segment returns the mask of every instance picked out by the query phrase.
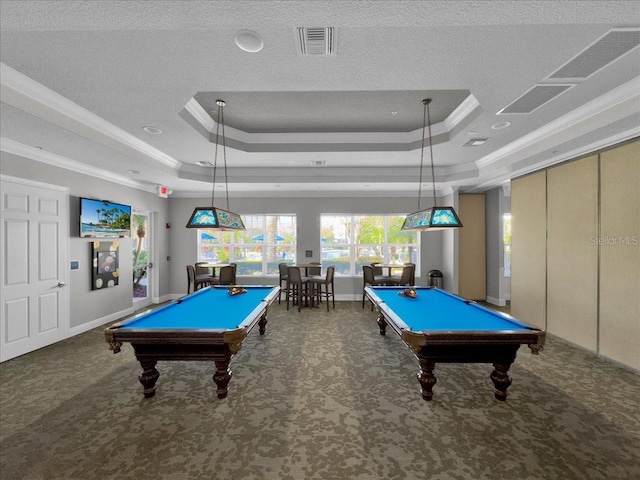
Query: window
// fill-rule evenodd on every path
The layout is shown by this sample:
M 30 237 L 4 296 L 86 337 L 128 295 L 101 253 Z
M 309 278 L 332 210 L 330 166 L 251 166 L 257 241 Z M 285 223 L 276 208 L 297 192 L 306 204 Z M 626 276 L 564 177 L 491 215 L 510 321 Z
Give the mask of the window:
M 504 277 L 511 277 L 511 214 L 504 214 L 503 219 L 503 227 L 504 261 Z
M 229 232 L 203 229 L 198 229 L 198 243 L 199 261 L 206 261 L 212 263 L 228 263 L 233 262 L 237 264 L 237 275 L 257 275 L 278 274 L 278 264 L 282 262 L 294 264 L 296 256 L 296 215 L 242 215 L 246 230 Z
M 376 262 L 401 265 L 410 262 L 419 265 L 419 238 L 416 232 L 401 230 L 405 215 L 321 215 L 321 227 L 322 263 L 328 265 L 335 265 L 335 275 L 360 275 L 362 271 L 362 266 Z

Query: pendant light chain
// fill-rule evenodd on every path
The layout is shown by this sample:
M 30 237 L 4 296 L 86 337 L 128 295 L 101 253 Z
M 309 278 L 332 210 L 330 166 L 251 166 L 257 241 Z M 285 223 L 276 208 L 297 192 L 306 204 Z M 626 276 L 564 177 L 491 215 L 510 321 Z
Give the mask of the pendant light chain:
M 427 108 L 427 100 L 423 100 L 424 107 L 423 112 L 423 125 L 422 130 L 421 153 L 420 161 L 419 180 L 418 205 L 418 211 L 422 210 L 421 209 L 422 184 L 423 170 L 424 148 L 425 135 L 425 131 Z
M 215 191 L 216 175 L 217 169 L 218 147 L 220 121 L 221 117 L 222 106 L 219 106 L 217 114 L 216 129 L 216 139 L 214 153 L 214 161 L 212 177 L 212 183 L 211 204 L 212 208 L 214 207 Z
M 433 195 L 434 207 L 437 207 L 437 202 L 435 180 L 435 174 L 433 158 L 432 134 L 431 129 L 430 112 L 429 105 L 432 99 L 427 99 L 425 105 L 427 116 L 428 133 L 429 141 L 430 155 L 431 171 L 432 177 Z
M 221 113 L 222 135 L 222 145 L 224 168 L 225 183 L 226 201 L 226 206 L 228 211 L 230 209 L 229 205 L 228 182 L 227 168 L 226 149 L 226 140 L 225 129 L 224 116 L 223 105 L 220 108 Z

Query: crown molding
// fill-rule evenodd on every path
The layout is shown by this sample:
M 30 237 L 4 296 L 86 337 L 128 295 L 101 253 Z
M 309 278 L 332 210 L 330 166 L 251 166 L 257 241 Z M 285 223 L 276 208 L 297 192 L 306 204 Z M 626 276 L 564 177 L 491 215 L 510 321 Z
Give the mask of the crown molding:
M 281 150 L 293 152 L 361 151 L 408 151 L 420 148 L 422 135 L 422 127 L 408 132 L 319 132 L 281 133 L 247 132 L 225 124 L 225 137 L 228 147 L 247 152 L 271 152 Z M 434 144 L 446 142 L 450 139 L 452 130 L 466 119 L 481 106 L 478 101 L 471 93 L 444 121 L 431 125 Z M 207 138 L 208 142 L 215 143 L 216 122 L 195 99 L 191 98 L 180 112 L 180 116 L 197 131 Z
M 133 180 L 125 176 L 115 174 L 109 171 L 95 168 L 82 163 L 32 146 L 27 145 L 0 136 L 0 151 L 68 170 L 93 177 L 149 192 L 153 192 L 153 188 L 147 184 Z
M 608 123 L 608 112 L 614 110 L 628 110 L 629 115 L 637 112 L 638 104 L 640 97 L 640 76 L 631 80 L 590 102 L 564 115 L 536 130 L 476 161 L 476 165 L 481 169 L 512 155 L 526 151 L 529 157 L 537 144 L 543 144 L 545 140 L 555 135 L 564 134 L 570 129 L 578 128 L 582 125 L 602 117 L 601 122 Z M 589 125 L 592 130 L 594 125 Z
M 105 146 L 121 153 L 138 158 L 148 163 L 160 164 L 173 170 L 181 167 L 182 163 L 123 130 L 39 83 L 4 63 L 0 62 L 0 97 L 1 101 Z

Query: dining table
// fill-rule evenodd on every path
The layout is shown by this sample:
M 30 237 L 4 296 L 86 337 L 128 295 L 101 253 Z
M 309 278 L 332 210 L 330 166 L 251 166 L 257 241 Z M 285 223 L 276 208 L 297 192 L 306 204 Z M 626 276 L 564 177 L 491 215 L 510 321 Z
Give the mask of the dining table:
M 290 266 L 297 267 L 304 269 L 304 277 L 308 277 L 310 276 L 308 272 L 310 268 L 318 268 L 322 269 L 322 265 L 321 264 L 313 263 L 302 263 L 293 265 Z
M 231 265 L 228 263 L 202 263 L 198 265 L 198 266 L 202 268 L 206 268 L 211 269 L 211 273 L 215 276 L 218 271 L 218 275 L 221 268 Z
M 380 263 L 376 263 L 371 265 L 372 267 L 377 268 L 385 268 L 387 269 L 387 273 L 386 277 L 391 277 L 392 275 L 392 270 L 395 269 L 401 269 L 406 265 L 402 264 L 390 264 Z
M 322 275 L 309 275 L 309 268 L 318 268 L 322 269 L 322 265 L 317 263 L 298 263 L 300 264 L 290 265 L 292 267 L 297 267 L 304 270 L 303 279 L 304 277 L 309 278 L 319 277 Z M 307 284 L 307 290 L 304 296 L 305 302 L 303 306 L 313 308 L 319 308 L 314 301 L 315 292 L 312 290 L 312 286 L 309 284 Z

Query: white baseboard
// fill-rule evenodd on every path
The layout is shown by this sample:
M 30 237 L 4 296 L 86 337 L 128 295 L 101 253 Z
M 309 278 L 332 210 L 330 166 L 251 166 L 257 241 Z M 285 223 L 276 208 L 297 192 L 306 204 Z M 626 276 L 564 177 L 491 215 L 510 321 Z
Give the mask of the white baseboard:
M 487 302 L 494 305 L 502 307 L 502 306 L 506 306 L 506 299 L 498 299 L 493 297 L 487 296 L 486 299 Z
M 116 320 L 130 314 L 134 313 L 133 307 L 111 314 L 77 326 L 69 329 L 69 337 L 77 335 Z

